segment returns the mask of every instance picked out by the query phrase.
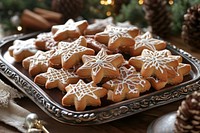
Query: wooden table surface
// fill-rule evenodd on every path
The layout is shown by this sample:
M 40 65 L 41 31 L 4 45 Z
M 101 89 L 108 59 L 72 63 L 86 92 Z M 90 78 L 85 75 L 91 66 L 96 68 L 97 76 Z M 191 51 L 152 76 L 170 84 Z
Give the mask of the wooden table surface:
M 150 123 L 159 117 L 170 112 L 175 111 L 177 110 L 179 105 L 180 105 L 181 101 L 177 101 L 163 106 L 157 107 L 147 111 L 130 116 L 122 119 L 107 123 L 99 125 L 91 126 L 73 126 L 61 123 L 56 121 L 43 112 L 39 107 L 29 99 L 27 97 L 20 99 L 16 99 L 16 103 L 23 107 L 31 112 L 34 112 L 38 114 L 39 118 L 45 121 L 46 123 L 45 127 L 49 130 L 50 133 L 102 133 L 146 133 L 148 127 Z M 191 50 L 188 46 L 184 44 L 180 38 L 174 37 L 172 37 L 168 39 L 168 41 L 180 48 L 188 52 L 199 59 L 200 59 L 200 50 L 196 48 L 196 52 L 192 51 Z M 0 123 L 0 131 L 2 132 L 15 133 L 19 133 L 16 129 L 1 122 Z M 3 79 L 4 80 L 5 79 L 1 77 L 1 79 Z

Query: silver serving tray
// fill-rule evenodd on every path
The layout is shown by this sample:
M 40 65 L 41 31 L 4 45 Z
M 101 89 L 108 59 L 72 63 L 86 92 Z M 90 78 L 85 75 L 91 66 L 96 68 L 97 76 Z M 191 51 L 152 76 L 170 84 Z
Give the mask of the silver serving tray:
M 0 73 L 4 76 L 20 90 L 26 95 L 34 102 L 45 112 L 51 117 L 58 121 L 68 124 L 77 125 L 89 125 L 100 124 L 112 121 L 135 114 L 147 110 L 179 100 L 185 98 L 185 96 L 197 90 L 200 90 L 200 60 L 194 57 L 190 54 L 180 49 L 173 45 L 169 44 L 167 45 L 167 49 L 171 51 L 174 54 L 181 55 L 183 58 L 183 62 L 191 64 L 192 68 L 190 74 L 184 77 L 184 81 L 180 84 L 175 86 L 168 86 L 163 89 L 159 91 L 155 91 L 152 89 L 148 92 L 143 94 L 138 98 L 127 100 L 121 102 L 115 103 L 110 102 L 102 98 L 102 106 L 94 108 L 92 107 L 87 107 L 85 111 L 75 111 L 73 107 L 63 107 L 61 104 L 61 100 L 64 95 L 62 92 L 57 89 L 48 90 L 38 86 L 33 81 L 33 77 L 29 76 L 27 71 L 22 67 L 21 63 L 16 63 L 13 58 L 9 55 L 8 51 L 8 47 L 12 45 L 13 41 L 17 39 L 28 39 L 36 36 L 39 33 L 32 33 L 25 35 L 19 34 L 6 37 L 0 40 Z

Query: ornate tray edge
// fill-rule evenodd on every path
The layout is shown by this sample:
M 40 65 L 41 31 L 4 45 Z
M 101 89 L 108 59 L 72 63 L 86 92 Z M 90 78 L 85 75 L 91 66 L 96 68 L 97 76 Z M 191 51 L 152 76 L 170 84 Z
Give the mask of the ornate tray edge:
M 51 101 L 40 92 L 36 91 L 34 85 L 27 81 L 26 81 L 24 77 L 15 71 L 13 70 L 12 66 L 6 63 L 5 62 L 2 56 L 1 55 L 0 66 L 0 71 L 2 75 L 3 75 L 15 85 L 23 92 L 32 100 L 45 112 L 50 116 L 60 122 L 75 125 L 89 125 L 100 124 L 118 119 L 138 113 L 155 107 L 170 103 L 174 101 L 179 100 L 183 98 L 187 95 L 197 90 L 200 90 L 200 82 L 199 78 L 197 79 L 191 84 L 174 89 L 167 92 L 159 92 L 155 95 L 150 95 L 146 97 L 144 98 L 146 99 L 139 98 L 136 100 L 130 100 L 124 104 L 120 106 L 119 107 L 116 103 L 116 106 L 112 106 L 108 109 L 93 111 L 89 111 L 77 112 L 69 110 L 66 109 L 59 106 L 58 106 Z M 194 57 L 190 54 L 181 49 L 180 49 L 173 45 L 169 44 L 168 46 L 171 48 L 176 50 L 200 66 L 200 60 Z M 9 38 L 2 41 L 0 41 L 0 46 L 1 46 L 6 43 L 4 42 L 11 41 L 17 39 L 23 38 L 22 35 L 15 35 L 11 37 L 7 37 Z M 200 70 L 199 66 L 198 69 Z

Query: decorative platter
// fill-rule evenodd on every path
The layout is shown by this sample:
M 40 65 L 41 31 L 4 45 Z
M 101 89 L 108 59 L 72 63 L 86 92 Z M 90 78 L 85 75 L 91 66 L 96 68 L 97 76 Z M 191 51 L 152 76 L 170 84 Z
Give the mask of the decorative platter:
M 19 34 L 6 37 L 0 40 L 0 73 L 3 75 L 20 90 L 30 98 L 34 102 L 45 112 L 54 119 L 63 123 L 75 125 L 89 125 L 100 124 L 104 123 L 132 115 L 147 110 L 179 100 L 185 98 L 185 96 L 197 90 L 200 90 L 200 60 L 199 60 L 188 53 L 180 49 L 173 45 L 168 44 L 166 48 L 176 55 L 182 55 L 184 63 L 189 63 L 192 69 L 189 75 L 185 76 L 183 82 L 177 85 L 173 86 L 168 86 L 158 92 L 152 89 L 146 93 L 137 98 L 126 100 L 117 103 L 109 102 L 108 100 L 102 99 L 102 106 L 98 107 L 87 107 L 85 111 L 77 111 L 72 107 L 65 107 L 61 105 L 61 100 L 64 95 L 59 89 L 53 89 L 49 90 L 42 87 L 40 87 L 33 82 L 33 77 L 29 76 L 28 71 L 24 69 L 20 63 L 16 63 L 13 58 L 9 55 L 8 50 L 9 46 L 11 46 L 14 40 L 19 39 L 28 39 L 36 36 L 39 33 L 33 33 L 25 35 Z

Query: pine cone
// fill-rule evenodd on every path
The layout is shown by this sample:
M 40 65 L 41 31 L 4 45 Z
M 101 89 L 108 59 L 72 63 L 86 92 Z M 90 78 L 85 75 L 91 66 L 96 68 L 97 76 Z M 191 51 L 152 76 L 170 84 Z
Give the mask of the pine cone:
M 187 12 L 184 16 L 184 20 L 182 28 L 182 37 L 184 41 L 185 42 L 192 47 L 196 48 L 200 48 L 200 4 L 196 5 L 195 5 L 191 7 L 187 10 Z
M 63 14 L 65 20 L 67 20 L 71 18 L 74 19 L 79 16 L 83 7 L 83 0 L 52 0 L 52 10 L 60 13 Z
M 165 0 L 144 0 L 144 4 L 143 5 L 145 13 L 145 18 L 148 22 L 152 29 L 152 33 L 159 36 L 164 37 L 165 37 L 170 34 L 169 33 L 171 29 L 171 19 L 167 10 L 167 1 Z
M 175 126 L 175 132 L 178 133 L 199 133 L 200 129 L 200 92 L 195 91 L 190 95 L 188 95 L 184 101 L 183 100 L 180 107 L 179 105 L 179 108 L 177 112 Z

